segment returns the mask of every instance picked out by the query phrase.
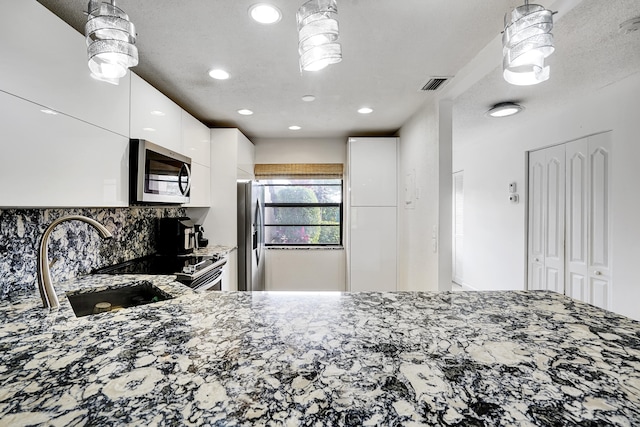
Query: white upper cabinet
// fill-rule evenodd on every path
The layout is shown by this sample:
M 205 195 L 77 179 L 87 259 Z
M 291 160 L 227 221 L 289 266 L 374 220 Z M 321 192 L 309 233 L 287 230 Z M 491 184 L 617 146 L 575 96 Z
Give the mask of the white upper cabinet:
M 50 109 L 60 112 L 128 137 L 129 127 L 129 75 L 121 79 L 118 86 L 92 79 L 87 64 L 85 37 L 34 0 L 0 0 L 0 58 L 0 90 L 16 95 Z
M 0 91 L 0 134 L 2 138 L 2 157 L 6 160 L 0 169 L 0 207 L 87 207 L 128 206 L 128 138 L 63 114 L 51 114 L 42 106 Z
M 349 168 L 350 190 L 350 206 L 397 206 L 397 138 L 349 138 Z
M 131 73 L 131 99 L 130 138 L 137 139 L 144 139 L 180 153 L 187 154 L 183 153 L 181 124 L 182 120 L 182 109 L 167 97 L 134 73 Z
M 255 155 L 255 146 L 247 137 L 238 130 L 237 133 L 237 151 L 238 155 L 237 159 L 238 179 L 254 179 Z
M 182 153 L 201 165 L 206 166 L 210 166 L 210 129 L 185 111 L 183 109 L 182 114 Z
M 211 177 L 210 168 L 207 166 L 203 166 L 196 162 L 192 162 L 191 167 L 191 178 L 190 203 L 182 206 L 189 207 L 210 207 L 211 203 L 210 188 L 211 190 Z

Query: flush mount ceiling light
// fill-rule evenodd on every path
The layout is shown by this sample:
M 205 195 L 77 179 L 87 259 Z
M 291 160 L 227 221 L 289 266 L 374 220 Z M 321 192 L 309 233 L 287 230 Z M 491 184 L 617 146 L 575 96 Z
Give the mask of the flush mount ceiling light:
M 225 80 L 229 78 L 230 77 L 229 73 L 221 69 L 213 69 L 209 71 L 209 76 L 212 78 L 219 80 Z
M 128 15 L 115 5 L 115 0 L 106 1 L 90 0 L 88 4 L 87 19 L 85 26 L 85 32 L 87 47 L 88 65 L 95 78 L 117 84 L 118 80 L 126 75 L 128 68 L 138 65 L 138 51 L 135 45 L 136 39 L 135 27 L 129 20 Z
M 364 115 L 369 114 L 373 112 L 373 109 L 372 109 L 368 107 L 363 107 L 359 109 L 358 108 L 357 112 Z
M 249 16 L 257 22 L 263 24 L 271 24 L 279 22 L 281 20 L 282 14 L 278 8 L 270 4 L 262 3 L 252 5 L 249 9 Z
M 626 34 L 637 32 L 640 30 L 640 16 L 628 20 L 619 25 L 619 30 L 620 32 Z
M 336 0 L 310 0 L 303 4 L 299 9 L 296 16 L 299 35 L 299 63 L 301 71 L 318 71 L 329 65 L 340 62 L 342 58 L 341 45 L 337 42 L 339 35 Z
M 289 126 L 288 129 L 294 131 L 301 130 L 301 127 L 296 125 L 291 125 L 293 126 Z
M 499 103 L 495 105 L 489 110 L 486 113 L 487 116 L 499 118 L 504 117 L 510 116 L 518 113 L 524 110 L 524 107 L 516 103 L 510 102 L 502 102 L 504 103 Z
M 312 102 L 317 98 L 313 95 L 303 95 L 301 99 L 306 102 Z
M 532 4 L 525 0 L 525 4 L 516 8 L 510 13 L 505 14 L 505 26 L 502 39 L 503 47 L 503 76 L 506 81 L 515 85 L 531 85 L 540 83 L 549 79 L 550 68 L 543 63 L 554 51 L 554 41 L 551 32 L 553 25 L 553 13 L 540 5 Z
M 254 114 L 252 110 L 246 109 L 240 109 L 236 111 L 242 115 L 246 115 L 246 116 Z

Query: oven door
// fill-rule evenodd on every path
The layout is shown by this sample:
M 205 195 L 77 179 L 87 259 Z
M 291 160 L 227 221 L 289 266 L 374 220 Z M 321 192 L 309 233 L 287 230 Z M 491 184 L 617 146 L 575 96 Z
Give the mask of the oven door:
M 177 274 L 177 280 L 195 290 L 215 290 L 220 291 L 222 288 L 222 281 L 223 269 L 227 262 L 227 258 L 222 258 L 211 265 L 203 269 L 192 274 L 183 273 Z

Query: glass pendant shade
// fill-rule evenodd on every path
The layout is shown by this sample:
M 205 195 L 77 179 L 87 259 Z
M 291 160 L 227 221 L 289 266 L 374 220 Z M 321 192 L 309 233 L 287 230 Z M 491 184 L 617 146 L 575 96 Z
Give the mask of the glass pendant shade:
M 512 12 L 505 15 L 505 27 L 502 39 L 503 45 L 503 76 L 506 81 L 515 85 L 533 85 L 548 80 L 550 73 L 550 67 L 545 65 L 545 59 L 554 52 L 554 41 L 551 32 L 553 25 L 553 13 L 539 5 L 529 5 L 527 1 L 525 5 L 515 8 Z
M 135 45 L 136 39 L 135 27 L 129 20 L 128 15 L 115 5 L 115 0 L 108 2 L 96 0 L 90 0 L 88 6 L 88 15 L 85 31 L 87 47 L 88 65 L 95 78 L 117 84 L 118 79 L 125 76 L 129 68 L 138 64 L 138 51 Z
M 299 36 L 299 63 L 302 71 L 316 71 L 322 69 L 331 64 L 337 63 L 342 60 L 341 44 L 337 42 L 339 35 L 339 30 L 337 18 L 337 7 L 336 0 L 310 0 L 302 5 L 297 12 L 297 21 Z

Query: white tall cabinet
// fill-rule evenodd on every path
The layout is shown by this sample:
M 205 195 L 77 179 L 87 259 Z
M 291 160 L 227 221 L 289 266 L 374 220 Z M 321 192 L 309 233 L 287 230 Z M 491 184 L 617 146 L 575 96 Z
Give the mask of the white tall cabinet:
M 211 245 L 237 246 L 237 179 L 252 179 L 255 161 L 255 147 L 249 139 L 237 129 L 233 128 L 210 129 L 211 141 L 211 153 L 210 160 L 212 184 L 210 190 L 211 208 L 201 222 L 210 241 Z M 228 278 L 223 279 L 223 290 L 237 290 L 237 251 L 233 250 L 229 255 L 227 270 L 229 274 Z
M 349 188 L 347 214 L 348 218 L 348 270 L 349 288 L 352 292 L 363 291 L 396 291 L 397 281 L 397 162 L 398 138 L 348 138 L 348 170 Z
M 607 309 L 611 309 L 611 294 L 612 290 L 610 205 L 611 133 L 607 132 L 530 153 L 529 162 L 529 240 L 528 289 L 545 289 L 563 293 L 576 299 Z

